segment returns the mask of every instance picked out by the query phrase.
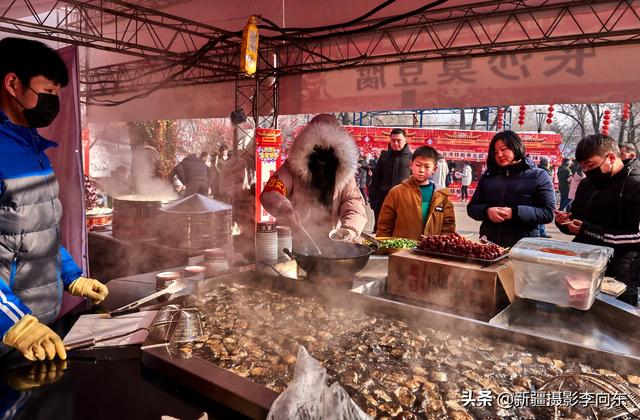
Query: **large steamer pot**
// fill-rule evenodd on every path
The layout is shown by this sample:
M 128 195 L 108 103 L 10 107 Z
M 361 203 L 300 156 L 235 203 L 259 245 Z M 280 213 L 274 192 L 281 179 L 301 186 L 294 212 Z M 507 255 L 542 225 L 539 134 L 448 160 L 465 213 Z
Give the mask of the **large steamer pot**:
M 120 239 L 140 240 L 154 238 L 158 236 L 158 219 L 162 205 L 170 200 L 153 200 L 137 199 L 133 196 L 128 196 L 123 198 L 113 198 L 113 213 L 112 232 L 114 237 Z

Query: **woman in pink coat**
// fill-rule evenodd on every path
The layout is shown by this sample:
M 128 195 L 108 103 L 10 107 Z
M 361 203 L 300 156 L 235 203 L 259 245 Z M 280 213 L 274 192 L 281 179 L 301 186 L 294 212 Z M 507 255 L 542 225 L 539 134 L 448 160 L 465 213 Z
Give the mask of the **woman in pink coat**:
M 278 220 L 279 224 L 295 227 L 302 225 L 316 238 L 326 238 L 331 230 L 338 228 L 343 229 L 344 239 L 355 239 L 362 231 L 367 222 L 364 199 L 355 181 L 359 150 L 354 140 L 339 124 L 335 117 L 327 114 L 320 114 L 311 120 L 307 126 L 295 139 L 284 165 L 270 177 L 261 195 L 261 202 L 265 209 Z

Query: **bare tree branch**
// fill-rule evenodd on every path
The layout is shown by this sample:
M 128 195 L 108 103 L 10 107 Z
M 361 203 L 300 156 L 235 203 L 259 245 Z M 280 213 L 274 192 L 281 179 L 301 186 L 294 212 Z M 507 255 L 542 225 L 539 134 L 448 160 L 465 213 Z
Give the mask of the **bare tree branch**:
M 594 133 L 598 133 L 600 130 L 599 128 L 600 124 L 600 112 L 599 105 L 595 103 L 595 108 L 594 110 L 594 105 L 590 104 L 586 104 L 587 108 L 591 116 Z
M 470 130 L 475 130 L 478 118 L 478 110 L 477 108 L 473 108 L 472 120 Z

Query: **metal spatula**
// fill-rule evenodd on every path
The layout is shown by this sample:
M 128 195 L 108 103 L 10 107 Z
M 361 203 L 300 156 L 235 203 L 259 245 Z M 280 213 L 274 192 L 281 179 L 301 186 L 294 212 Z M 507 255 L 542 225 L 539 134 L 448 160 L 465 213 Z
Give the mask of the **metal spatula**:
M 146 297 L 133 302 L 129 304 L 110 312 L 114 314 L 132 310 L 137 308 L 145 303 L 153 300 L 163 295 L 175 293 L 181 290 L 185 287 L 185 284 L 179 280 L 171 283 L 166 288 L 161 290 Z

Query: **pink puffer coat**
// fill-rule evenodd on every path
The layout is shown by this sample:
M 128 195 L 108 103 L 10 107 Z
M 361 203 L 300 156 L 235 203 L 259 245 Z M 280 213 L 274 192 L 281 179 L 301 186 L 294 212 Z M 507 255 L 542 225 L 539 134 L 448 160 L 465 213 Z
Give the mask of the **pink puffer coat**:
M 364 199 L 355 182 L 355 175 L 359 153 L 357 146 L 351 136 L 339 126 L 320 122 L 308 125 L 295 140 L 285 164 L 271 176 L 261 195 L 261 203 L 268 212 L 284 224 L 288 223 L 293 209 L 297 211 L 305 228 L 325 236 L 334 226 L 349 229 L 354 239 L 361 233 L 367 222 Z M 338 163 L 331 214 L 320 204 L 317 190 L 311 186 L 311 172 L 308 166 L 309 158 L 315 146 L 326 148 L 333 147 Z

